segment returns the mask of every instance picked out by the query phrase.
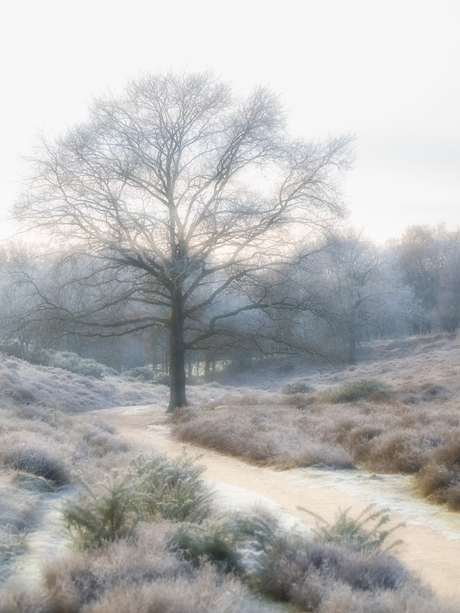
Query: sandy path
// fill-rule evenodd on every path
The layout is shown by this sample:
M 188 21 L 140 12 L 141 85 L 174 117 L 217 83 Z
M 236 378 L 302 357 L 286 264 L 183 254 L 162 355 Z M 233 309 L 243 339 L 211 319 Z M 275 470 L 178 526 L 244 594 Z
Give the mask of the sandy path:
M 140 451 L 157 451 L 173 456 L 180 454 L 185 447 L 192 454 L 199 453 L 204 455 L 200 461 L 207 466 L 204 477 L 215 482 L 215 487 L 219 495 L 233 501 L 235 506 L 259 499 L 263 503 L 271 501 L 281 510 L 309 525 L 314 525 L 314 519 L 297 509 L 298 504 L 309 509 L 329 520 L 333 519 L 337 509 L 352 507 L 354 511 L 363 510 L 371 501 L 390 508 L 392 519 L 396 522 L 406 521 L 406 526 L 396 535 L 404 540 L 399 555 L 409 569 L 416 573 L 441 597 L 460 599 L 460 514 L 448 513 L 445 509 L 430 505 L 411 496 L 409 478 L 397 476 L 377 476 L 359 471 L 332 471 L 313 469 L 303 469 L 281 472 L 249 465 L 236 459 L 171 440 L 168 427 L 164 425 L 164 408 L 157 406 L 145 407 L 126 407 L 98 412 L 105 421 L 112 425 Z

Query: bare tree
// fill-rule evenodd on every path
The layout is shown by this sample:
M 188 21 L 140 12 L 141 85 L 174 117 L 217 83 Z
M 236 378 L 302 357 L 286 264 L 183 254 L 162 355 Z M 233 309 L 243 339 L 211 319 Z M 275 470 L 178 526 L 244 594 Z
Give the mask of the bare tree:
M 100 99 L 91 104 L 89 121 L 51 143 L 43 139 L 32 162 L 34 169 L 24 195 L 15 208 L 16 218 L 28 228 L 40 229 L 75 257 L 83 253 L 91 263 L 73 279 L 85 291 L 89 288 L 98 290 L 77 313 L 43 294 L 44 301 L 54 315 L 99 334 L 121 334 L 158 325 L 169 331 L 170 410 L 186 404 L 184 353 L 220 332 L 222 323 L 241 313 L 270 306 L 264 291 L 252 292 L 246 289 L 268 269 L 282 266 L 292 252 L 305 238 L 306 228 L 326 228 L 343 210 L 340 189 L 341 174 L 349 165 L 351 136 L 327 139 L 324 143 L 308 143 L 287 137 L 283 111 L 275 94 L 261 87 L 244 99 L 236 98 L 227 85 L 206 74 L 194 74 L 149 76 L 130 83 L 122 96 Z M 239 301 L 227 307 L 227 295 L 238 290 Z
M 351 364 L 356 364 L 357 348 L 361 341 L 391 334 L 397 335 L 408 331 L 408 319 L 416 308 L 411 291 L 403 285 L 395 264 L 384 250 L 376 246 L 351 228 L 317 245 L 315 250 L 311 244 L 309 258 L 304 258 L 291 274 L 299 294 L 305 296 L 304 301 L 308 298 L 308 309 L 292 318 L 297 325 L 296 335 L 300 335 L 303 328 L 308 335 L 322 344 L 324 353 L 336 362 L 345 361 Z M 292 290 L 286 289 L 283 293 L 292 295 Z

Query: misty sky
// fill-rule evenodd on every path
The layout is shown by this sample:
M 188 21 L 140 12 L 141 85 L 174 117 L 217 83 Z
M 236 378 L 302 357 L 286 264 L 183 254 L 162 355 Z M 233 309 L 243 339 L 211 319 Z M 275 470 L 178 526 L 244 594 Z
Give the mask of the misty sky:
M 120 91 L 128 79 L 143 73 L 171 69 L 211 69 L 243 92 L 258 84 L 268 85 L 279 94 L 289 112 L 291 130 L 295 135 L 311 138 L 346 132 L 356 132 L 357 162 L 346 183 L 351 222 L 376 241 L 399 236 L 408 224 L 445 222 L 451 226 L 460 226 L 460 8 L 459 0 L 409 0 L 286 0 L 270 3 L 257 0 L 236 0 L 226 3 L 207 0 L 180 0 L 169 2 L 131 0 L 123 4 L 100 0 L 69 2 L 53 0 L 16 1 L 4 9 L 1 40 L 2 78 L 0 149 L 0 214 L 5 215 L 20 187 L 20 175 L 27 170 L 19 155 L 28 153 L 35 133 L 55 134 L 83 120 L 91 97 L 110 89 Z M 3 234 L 9 226 L 2 224 Z

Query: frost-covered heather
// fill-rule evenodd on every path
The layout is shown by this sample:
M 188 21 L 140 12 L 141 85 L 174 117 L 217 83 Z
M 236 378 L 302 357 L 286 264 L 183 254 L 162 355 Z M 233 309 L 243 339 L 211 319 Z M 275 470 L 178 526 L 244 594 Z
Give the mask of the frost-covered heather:
M 222 383 L 243 389 L 237 391 L 243 394 L 258 394 L 262 390 L 272 393 L 279 393 L 284 385 L 302 382 L 313 387 L 318 393 L 332 385 L 363 378 L 376 378 L 391 386 L 409 388 L 431 383 L 449 386 L 457 386 L 460 391 L 460 339 L 451 334 L 440 334 L 433 336 L 420 336 L 401 340 L 377 341 L 363 344 L 357 366 L 333 366 L 325 364 L 313 366 L 299 358 L 298 361 L 278 359 L 265 368 L 263 362 L 254 366 L 255 372 L 247 372 L 218 379 Z M 289 372 L 285 372 L 284 362 L 290 362 Z
M 162 521 L 137 525 L 139 540 L 121 539 L 96 551 L 67 551 L 43 565 L 43 580 L 35 594 L 28 585 L 6 579 L 15 567 L 9 562 L 20 554 L 26 528 L 35 529 L 42 494 L 24 489 L 24 482 L 17 478 L 18 470 L 35 471 L 31 479 L 48 481 L 53 489 L 61 485 L 46 468 L 57 469 L 61 475 L 76 473 L 92 487 L 105 479 L 112 468 L 122 475 L 136 453 L 96 415 L 83 412 L 91 408 L 152 403 L 167 407 L 168 389 L 112 378 L 100 381 L 52 368 L 36 367 L 10 358 L 0 363 L 3 399 L 0 403 L 0 554 L 0 613 L 49 613 L 53 611 L 100 613 L 118 610 L 133 613 L 196 613 L 242 611 L 248 613 L 284 611 L 286 606 L 254 598 L 253 589 L 291 603 L 291 607 L 321 613 L 387 613 L 459 613 L 459 606 L 439 603 L 427 589 L 411 577 L 398 561 L 375 552 L 361 554 L 346 547 L 305 541 L 297 535 L 284 535 L 270 531 L 275 541 L 255 549 L 258 566 L 246 575 L 224 575 L 224 565 L 192 556 L 193 539 L 199 536 L 199 545 L 221 557 L 225 533 L 214 516 L 204 532 L 199 525 L 186 550 L 178 552 L 173 536 L 178 526 Z M 411 347 L 385 348 L 384 344 L 375 344 L 379 353 L 391 352 L 391 360 L 376 359 L 346 370 L 308 370 L 299 364 L 287 375 L 277 376 L 274 370 L 248 378 L 245 386 L 195 386 L 187 389 L 191 407 L 175 414 L 175 433 L 259 462 L 288 466 L 321 463 L 340 467 L 364 462 L 383 471 L 416 470 L 425 488 L 438 486 L 441 478 L 459 479 L 456 451 L 460 449 L 459 386 L 454 362 L 460 358 L 460 346 L 454 339 L 419 340 Z M 376 379 L 395 390 L 353 403 L 331 404 L 320 391 L 361 379 Z M 281 394 L 282 386 L 303 380 L 315 393 Z M 190 523 L 182 525 L 182 532 L 190 531 Z M 451 502 L 455 499 L 455 488 L 450 490 Z
M 113 429 L 91 414 L 67 413 L 59 409 L 33 404 L 27 405 L 4 396 L 0 401 L 0 583 L 13 573 L 15 561 L 28 547 L 28 532 L 38 528 L 42 519 L 42 497 L 60 495 L 60 488 L 74 481 L 75 474 L 89 482 L 99 480 L 113 467 L 124 466 L 135 455 Z M 23 611 L 34 611 L 33 607 Z
M 17 402 L 26 405 L 28 400 L 34 405 L 44 408 L 61 408 L 67 411 L 89 411 L 117 406 L 151 404 L 161 402 L 168 389 L 164 386 L 155 387 L 137 382 L 129 382 L 120 377 L 107 377 L 101 380 L 91 377 L 78 375 L 59 368 L 33 365 L 15 358 L 0 358 L 0 397 L 10 398 Z
M 177 414 L 173 432 L 178 439 L 197 443 L 256 462 L 284 467 L 318 464 L 339 467 L 362 465 L 376 472 L 391 473 L 403 472 L 414 474 L 420 492 L 435 501 L 448 503 L 451 509 L 460 510 L 460 340 L 451 335 L 438 335 L 433 337 L 420 337 L 397 342 L 375 343 L 362 364 L 343 369 L 308 370 L 299 363 L 288 375 L 280 375 L 277 381 L 273 371 L 252 377 L 253 388 L 216 390 L 214 401 L 202 402 Z M 375 392 L 366 399 L 341 404 L 331 403 L 331 398 L 342 396 L 333 392 L 344 388 L 344 384 L 359 384 L 362 380 L 380 383 L 382 391 Z M 315 393 L 286 396 L 280 393 L 289 382 L 297 385 L 300 380 L 315 388 Z M 271 390 L 260 390 L 267 387 L 268 380 L 272 386 Z

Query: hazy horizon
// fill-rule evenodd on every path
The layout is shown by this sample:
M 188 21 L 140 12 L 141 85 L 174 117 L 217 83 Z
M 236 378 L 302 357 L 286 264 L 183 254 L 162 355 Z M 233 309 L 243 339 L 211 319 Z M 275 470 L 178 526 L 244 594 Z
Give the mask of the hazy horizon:
M 6 10 L 9 29 L 2 41 L 5 95 L 2 101 L 2 138 L 0 142 L 0 189 L 3 219 L 20 188 L 20 176 L 28 170 L 18 156 L 28 154 L 35 133 L 56 134 L 84 120 L 90 99 L 109 89 L 119 91 L 129 79 L 143 73 L 164 70 L 211 70 L 244 91 L 258 84 L 268 85 L 279 95 L 287 110 L 292 134 L 314 139 L 346 132 L 356 133 L 356 162 L 344 185 L 352 224 L 376 242 L 399 237 L 408 225 L 446 223 L 448 227 L 460 226 L 460 119 L 460 87 L 458 78 L 460 5 L 447 0 L 439 2 L 391 1 L 381 5 L 355 0 L 345 3 L 336 0 L 297 2 L 290 0 L 279 6 L 268 6 L 259 1 L 233 3 L 231 11 L 205 0 L 147 7 L 141 0 L 134 0 L 127 12 L 103 0 L 90 3 L 85 0 L 75 8 L 50 0 L 40 3 L 10 4 Z M 3 221 L 3 236 L 11 230 Z

